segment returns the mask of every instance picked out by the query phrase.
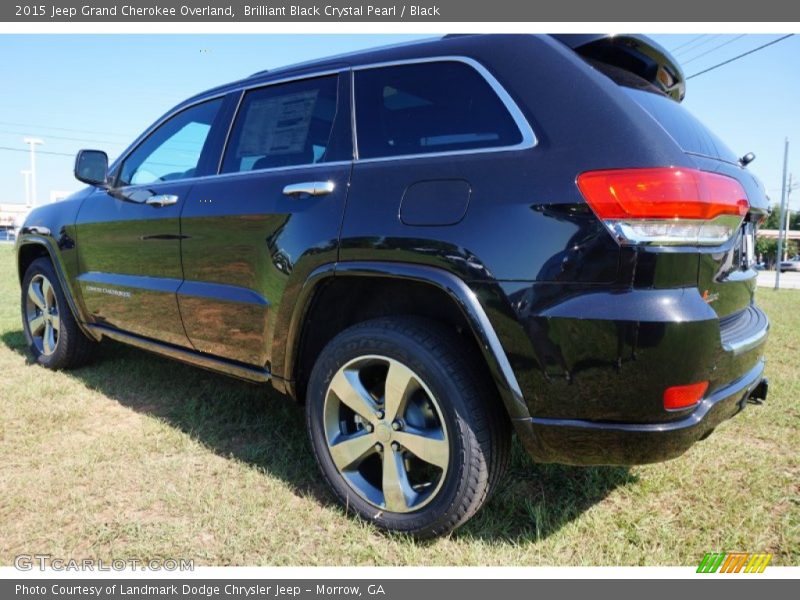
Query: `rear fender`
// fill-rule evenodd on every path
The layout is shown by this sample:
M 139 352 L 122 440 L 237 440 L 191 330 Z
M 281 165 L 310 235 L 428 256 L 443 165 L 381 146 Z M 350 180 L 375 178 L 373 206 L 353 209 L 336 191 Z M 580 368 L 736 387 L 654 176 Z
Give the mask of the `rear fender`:
M 381 277 L 418 282 L 434 286 L 447 294 L 462 312 L 480 349 L 511 419 L 524 419 L 530 417 L 521 389 L 500 341 L 475 292 L 463 281 L 451 273 L 430 266 L 401 263 L 355 261 L 324 265 L 316 269 L 307 279 L 292 301 L 287 304 L 287 314 L 288 326 L 284 337 L 275 340 L 273 347 L 273 366 L 278 377 L 272 380 L 280 390 L 293 395 L 297 359 L 299 354 L 302 326 L 316 291 L 323 282 L 332 277 Z

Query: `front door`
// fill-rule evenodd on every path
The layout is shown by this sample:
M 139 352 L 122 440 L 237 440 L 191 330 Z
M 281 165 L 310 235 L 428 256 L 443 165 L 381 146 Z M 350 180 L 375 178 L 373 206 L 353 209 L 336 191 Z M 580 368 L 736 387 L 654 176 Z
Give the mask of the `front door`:
M 336 261 L 339 234 L 351 170 L 352 148 L 347 71 L 264 86 L 245 91 L 228 140 L 219 175 L 207 178 L 193 186 L 181 215 L 183 268 L 185 279 L 177 294 L 186 333 L 197 350 L 250 365 L 269 367 L 274 320 L 286 286 L 303 280 L 319 264 Z
M 175 293 L 183 280 L 180 252 L 180 213 L 189 196 L 193 180 L 202 164 L 204 149 L 223 100 L 217 99 L 192 106 L 172 117 L 156 128 L 133 150 L 115 170 L 116 180 L 111 190 L 98 189 L 83 202 L 76 222 L 80 266 L 79 285 L 85 307 L 98 324 L 181 346 L 189 346 L 181 321 Z

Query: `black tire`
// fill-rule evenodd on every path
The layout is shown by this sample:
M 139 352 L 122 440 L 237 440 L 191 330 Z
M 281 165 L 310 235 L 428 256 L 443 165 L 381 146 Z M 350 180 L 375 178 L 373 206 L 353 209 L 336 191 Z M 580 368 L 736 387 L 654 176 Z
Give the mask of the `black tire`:
M 22 283 L 21 306 L 23 329 L 31 352 L 36 362 L 44 367 L 55 370 L 76 368 L 85 365 L 93 358 L 97 343 L 89 338 L 79 329 L 52 263 L 46 258 L 37 258 L 26 270 Z M 31 331 L 31 319 L 35 316 L 41 316 L 45 311 L 57 318 L 57 333 L 51 339 L 55 341 L 45 344 L 44 340 L 46 328 L 42 330 L 42 336 L 36 335 L 39 330 Z M 46 281 L 52 288 L 47 310 L 40 309 L 28 296 L 33 281 L 39 290 L 39 283 Z
M 312 369 L 307 392 L 307 425 L 314 454 L 323 475 L 341 503 L 382 529 L 409 534 L 419 538 L 428 538 L 445 534 L 465 523 L 480 509 L 496 486 L 508 465 L 511 439 L 510 423 L 496 389 L 475 356 L 465 350 L 465 341 L 448 328 L 438 323 L 414 317 L 393 317 L 377 319 L 358 324 L 340 333 L 324 349 Z M 435 398 L 439 419 L 444 422 L 445 440 L 449 447 L 447 467 L 440 472 L 437 491 L 422 507 L 404 512 L 389 512 L 387 500 L 380 506 L 370 502 L 352 486 L 334 463 L 329 444 L 329 426 L 326 422 L 326 401 L 333 378 L 344 367 L 375 356 L 386 357 L 417 375 Z M 408 457 L 408 449 L 399 445 L 401 455 Z M 398 446 L 392 441 L 392 450 Z

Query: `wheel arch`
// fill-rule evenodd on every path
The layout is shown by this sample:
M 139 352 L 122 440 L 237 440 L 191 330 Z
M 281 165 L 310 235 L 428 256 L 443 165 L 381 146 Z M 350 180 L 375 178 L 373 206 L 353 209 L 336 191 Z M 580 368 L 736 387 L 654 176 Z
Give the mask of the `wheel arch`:
M 310 274 L 283 315 L 284 330 L 273 339 L 273 383 L 280 390 L 299 400 L 303 395 L 303 369 L 308 370 L 308 360 L 317 354 L 332 337 L 348 326 L 370 318 L 395 314 L 417 314 L 446 321 L 463 330 L 479 352 L 512 420 L 530 417 L 518 382 L 498 337 L 475 292 L 460 278 L 440 268 L 406 263 L 359 261 L 327 264 L 319 267 Z M 340 301 L 346 296 L 352 298 L 354 294 L 368 299 L 368 308 L 352 309 L 352 301 L 339 304 L 335 312 L 329 308 L 320 309 L 322 303 Z M 330 318 L 320 319 L 320 314 L 333 314 Z M 413 305 L 413 312 L 400 310 Z M 395 293 L 402 288 L 402 294 Z
M 58 253 L 50 240 L 43 236 L 37 235 L 27 235 L 20 238 L 16 246 L 16 259 L 19 283 L 22 285 L 26 271 L 34 261 L 40 258 L 47 258 L 53 266 L 60 284 L 76 322 L 83 333 L 91 339 L 97 340 L 98 336 L 87 327 L 81 311 L 75 298 L 73 288 L 66 275 Z

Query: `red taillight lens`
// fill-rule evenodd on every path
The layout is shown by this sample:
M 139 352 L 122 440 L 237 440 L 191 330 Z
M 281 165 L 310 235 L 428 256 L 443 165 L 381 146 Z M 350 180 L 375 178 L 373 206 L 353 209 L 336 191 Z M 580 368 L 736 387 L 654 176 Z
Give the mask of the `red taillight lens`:
M 690 407 L 698 403 L 702 398 L 708 388 L 709 382 L 706 381 L 690 384 L 670 387 L 665 390 L 663 398 L 664 408 L 668 410 L 676 410 Z
M 693 169 L 673 168 L 650 168 L 646 169 L 624 169 L 585 172 L 577 177 L 577 185 L 593 211 L 622 242 L 633 243 L 676 244 L 720 244 L 731 238 L 750 208 L 745 191 L 739 182 L 730 177 Z

